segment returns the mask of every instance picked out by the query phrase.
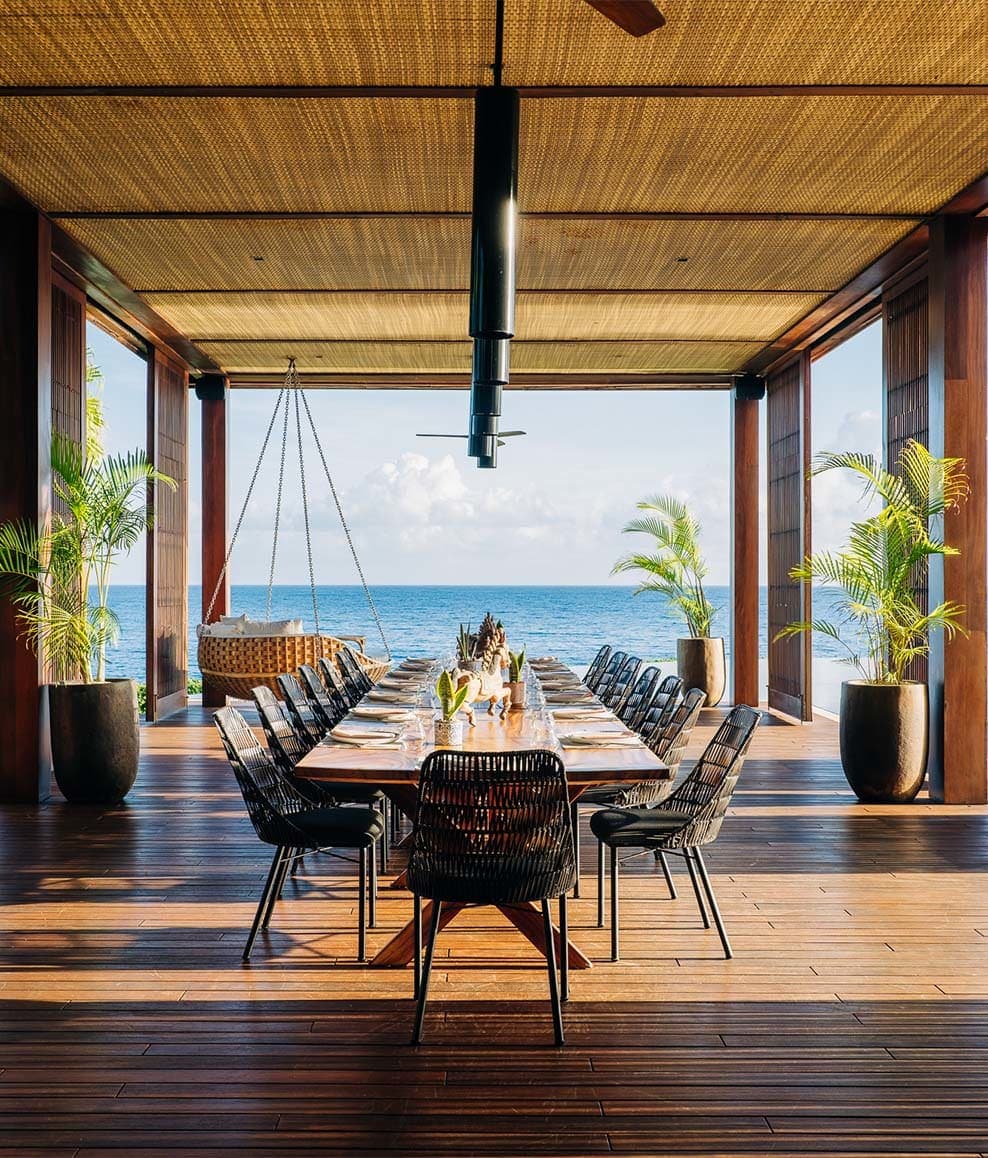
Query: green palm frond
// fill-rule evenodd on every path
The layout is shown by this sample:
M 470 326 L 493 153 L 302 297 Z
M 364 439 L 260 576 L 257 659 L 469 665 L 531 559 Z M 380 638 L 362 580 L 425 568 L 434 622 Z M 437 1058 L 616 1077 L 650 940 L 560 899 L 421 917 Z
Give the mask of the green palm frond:
M 805 583 L 820 582 L 838 587 L 843 593 L 836 606 L 844 618 L 840 625 L 819 620 L 789 624 L 776 638 L 812 631 L 829 636 L 843 646 L 866 679 L 883 683 L 901 683 L 911 661 L 928 654 L 930 633 L 939 629 L 949 637 L 963 630 L 964 607 L 947 602 L 924 613 L 917 594 L 931 559 L 958 553 L 931 531 L 931 521 L 967 499 L 969 489 L 962 459 L 936 457 L 914 439 L 904 445 L 894 471 L 886 470 L 873 456 L 856 452 L 824 453 L 814 459 L 813 475 L 836 469 L 849 471 L 862 481 L 864 499 L 879 499 L 883 507 L 871 517 L 851 524 L 845 546 L 840 552 L 819 552 L 809 556 L 789 572 L 792 578 Z M 842 637 L 841 626 L 854 627 L 856 636 L 867 639 L 867 653 L 858 656 Z
M 636 552 L 618 559 L 611 573 L 636 572 L 640 578 L 634 594 L 649 592 L 662 595 L 684 618 L 691 635 L 699 637 L 709 636 L 713 617 L 717 611 L 707 598 L 703 586 L 707 568 L 700 543 L 702 529 L 700 523 L 682 500 L 670 495 L 655 495 L 640 501 L 636 507 L 645 514 L 628 522 L 623 529 L 625 533 L 645 535 L 653 540 L 651 552 Z

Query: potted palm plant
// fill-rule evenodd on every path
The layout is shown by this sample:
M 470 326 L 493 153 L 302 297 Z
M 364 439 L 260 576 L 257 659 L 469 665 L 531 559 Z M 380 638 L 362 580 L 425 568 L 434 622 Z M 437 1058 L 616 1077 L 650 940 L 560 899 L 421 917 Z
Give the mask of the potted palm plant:
M 451 672 L 444 670 L 439 675 L 435 689 L 439 704 L 440 717 L 434 721 L 434 741 L 437 746 L 448 747 L 457 746 L 463 743 L 463 721 L 457 719 L 457 715 L 466 702 L 469 691 L 469 684 L 458 687 Z
M 51 443 L 51 460 L 55 509 L 47 526 L 21 520 L 0 525 L 0 583 L 16 608 L 23 639 L 43 660 L 51 682 L 48 689 L 51 742 L 55 780 L 69 802 L 108 805 L 122 800 L 137 778 L 139 735 L 136 682 L 129 679 L 106 679 L 106 651 L 119 635 L 118 621 L 108 602 L 113 560 L 133 547 L 153 521 L 146 499 L 148 482 L 155 481 L 174 487 L 174 481 L 155 470 L 143 452 L 104 457 L 96 444 L 87 448 L 56 434 Z
M 707 706 L 715 706 L 723 697 L 726 685 L 726 663 L 723 637 L 711 637 L 712 621 L 716 610 L 705 595 L 704 582 L 708 569 L 700 543 L 701 524 L 685 503 L 673 496 L 652 496 L 636 504 L 638 509 L 646 513 L 623 527 L 625 533 L 642 534 L 652 539 L 651 551 L 628 554 L 615 564 L 612 573 L 635 572 L 642 576 L 634 594 L 653 591 L 664 597 L 685 622 L 689 635 L 677 640 L 677 671 L 687 688 L 699 688 L 705 692 Z
M 842 765 L 852 790 L 865 802 L 905 803 L 915 798 L 925 778 L 929 735 L 927 684 L 908 679 L 909 663 L 928 654 L 930 634 L 940 629 L 949 637 L 962 630 L 963 607 L 947 600 L 925 611 L 919 596 L 930 558 L 958 554 L 935 533 L 940 515 L 964 501 L 969 490 L 961 459 L 935 457 L 921 444 L 911 439 L 903 446 L 894 472 L 886 470 L 872 456 L 855 452 L 818 455 L 811 473 L 848 469 L 863 482 L 863 498 L 879 498 L 884 506 L 877 514 L 851 525 L 846 545 L 841 551 L 813 553 L 790 572 L 792 577 L 806 583 L 816 581 L 837 586 L 842 593 L 836 604 L 837 619 L 790 623 L 778 636 L 782 637 L 813 630 L 838 642 L 861 677 L 842 684 L 840 719 L 840 749 Z

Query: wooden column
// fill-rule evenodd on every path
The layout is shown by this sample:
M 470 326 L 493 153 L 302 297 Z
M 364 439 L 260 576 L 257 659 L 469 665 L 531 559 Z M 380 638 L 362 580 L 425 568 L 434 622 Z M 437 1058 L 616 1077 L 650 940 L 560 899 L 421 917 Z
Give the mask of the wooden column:
M 970 501 L 944 517 L 944 539 L 960 552 L 929 571 L 930 602 L 948 598 L 966 607 L 965 625 L 969 634 L 945 643 L 938 636 L 928 661 L 931 691 L 943 690 L 943 775 L 932 769 L 930 789 L 932 797 L 948 803 L 985 803 L 988 799 L 988 543 L 985 536 L 988 517 L 988 246 L 988 219 L 949 215 L 931 222 L 929 292 L 930 450 L 964 459 L 971 486 Z
M 732 681 L 734 702 L 757 706 L 759 701 L 759 406 L 757 398 L 740 396 L 735 392 L 732 401 L 732 457 L 733 467 L 732 546 Z
M 34 211 L 0 208 L 0 379 L 4 415 L 0 427 L 0 521 L 23 519 L 44 521 L 50 512 L 51 354 L 51 224 Z M 5 598 L 0 603 L 0 802 L 35 803 L 50 795 L 50 772 L 46 698 L 43 692 L 40 661 L 21 643 L 13 609 Z
M 228 404 L 229 394 L 226 377 L 208 374 L 197 386 L 196 392 L 201 404 L 202 477 L 201 482 L 201 546 L 202 622 L 214 622 L 230 610 L 230 577 L 225 574 L 210 612 L 210 603 L 223 570 L 229 539 L 228 510 L 228 453 L 229 445 Z M 205 679 L 203 689 L 203 702 L 205 707 L 222 707 L 226 697 L 218 693 Z
M 177 490 L 157 483 L 151 489 L 155 523 L 148 537 L 147 590 L 147 714 L 150 721 L 159 719 L 187 705 L 188 659 L 188 513 L 187 488 L 188 442 L 188 377 L 183 367 L 156 348 L 149 365 L 148 400 L 148 450 L 157 469 L 177 481 Z
M 810 588 L 791 579 L 790 570 L 810 552 L 810 485 L 807 477 L 810 463 L 810 358 L 805 351 L 798 358 L 769 377 L 767 388 L 767 465 L 768 599 L 769 707 L 802 720 L 812 720 L 812 643 L 809 633 L 776 641 L 775 636 L 787 624 L 812 618 L 812 598 Z

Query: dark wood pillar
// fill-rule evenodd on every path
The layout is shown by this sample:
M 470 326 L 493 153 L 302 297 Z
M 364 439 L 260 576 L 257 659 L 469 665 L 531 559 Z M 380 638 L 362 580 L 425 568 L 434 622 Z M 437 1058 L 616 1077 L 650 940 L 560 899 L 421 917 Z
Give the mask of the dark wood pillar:
M 733 474 L 732 539 L 732 678 L 734 702 L 757 706 L 759 701 L 759 405 L 757 397 L 740 396 L 736 389 L 732 402 L 732 452 Z
M 936 636 L 929 660 L 929 680 L 936 699 L 942 686 L 943 718 L 942 778 L 936 768 L 931 770 L 930 795 L 947 803 L 985 803 L 988 798 L 988 541 L 985 530 L 988 517 L 988 238 L 988 219 L 950 215 L 931 222 L 929 288 L 929 349 L 930 447 L 934 452 L 964 459 L 971 486 L 969 502 L 944 516 L 944 539 L 960 553 L 930 568 L 929 585 L 932 604 L 946 598 L 964 605 L 967 634 L 946 642 Z
M 229 394 L 226 378 L 220 375 L 206 375 L 195 389 L 201 405 L 202 477 L 201 488 L 201 546 L 202 622 L 214 622 L 230 611 L 230 584 L 228 575 L 224 575 L 210 611 L 210 604 L 223 571 L 229 539 L 228 510 L 228 453 L 229 445 L 228 404 Z M 204 679 L 203 702 L 206 707 L 222 707 L 226 697 L 219 693 Z
M 49 517 L 51 497 L 50 460 L 51 416 L 51 223 L 33 211 L 0 208 L 0 380 L 3 402 L 3 420 L 0 424 L 0 522 L 21 518 L 42 522 Z M 42 689 L 41 662 L 21 643 L 13 609 L 6 599 L 0 602 L 0 801 L 15 803 L 35 803 L 50 795 L 50 775 L 46 698 Z
M 187 486 L 188 444 L 188 376 L 184 368 L 160 350 L 155 348 L 149 367 L 148 398 L 148 450 L 156 468 L 176 481 L 177 489 L 156 483 L 151 489 L 155 523 L 148 537 L 147 590 L 147 719 L 155 721 L 187 705 L 188 661 L 188 515 Z
M 782 628 L 791 623 L 812 618 L 812 596 L 810 587 L 790 579 L 790 570 L 811 551 L 810 519 L 810 353 L 804 352 L 792 362 L 769 377 L 767 387 L 768 666 L 769 670 L 768 703 L 771 708 L 805 721 L 812 720 L 812 641 L 809 633 L 780 640 L 774 638 Z

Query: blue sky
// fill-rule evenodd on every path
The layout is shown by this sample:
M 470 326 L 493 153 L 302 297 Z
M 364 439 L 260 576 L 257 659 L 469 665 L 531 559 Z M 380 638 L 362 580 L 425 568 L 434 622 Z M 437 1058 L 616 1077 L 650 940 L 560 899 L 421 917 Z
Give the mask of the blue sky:
M 467 419 L 467 394 L 449 391 L 313 391 L 310 405 L 371 583 L 486 583 L 599 584 L 611 582 L 610 565 L 633 544 L 620 530 L 644 495 L 672 492 L 691 502 L 702 521 L 712 583 L 727 583 L 729 576 L 730 401 L 727 392 L 506 392 L 502 426 L 529 432 L 503 449 L 497 471 L 477 471 L 460 441 L 417 440 L 416 431 L 464 431 Z M 879 449 L 881 424 L 881 358 L 879 326 L 874 326 L 814 364 L 813 449 Z M 106 377 L 104 396 L 110 450 L 145 445 L 144 362 L 91 325 L 88 342 Z M 231 427 L 231 518 L 239 510 L 275 399 L 274 392 L 237 391 L 233 396 Z M 234 582 L 267 582 L 278 458 L 271 448 L 233 560 Z M 310 452 L 307 463 L 318 582 L 348 583 L 356 580 L 325 481 L 319 478 L 317 456 Z M 849 520 L 860 511 L 854 486 L 831 478 L 816 481 L 814 492 L 814 547 L 836 546 Z M 286 473 L 285 531 L 275 581 L 305 582 L 306 566 L 296 463 Z M 198 582 L 199 456 L 198 404 L 193 395 L 190 476 L 190 582 Z M 135 552 L 117 567 L 116 582 L 143 582 L 143 553 Z

